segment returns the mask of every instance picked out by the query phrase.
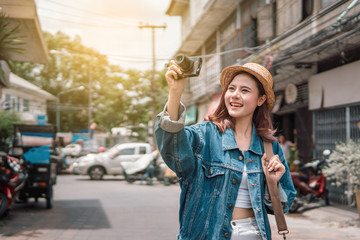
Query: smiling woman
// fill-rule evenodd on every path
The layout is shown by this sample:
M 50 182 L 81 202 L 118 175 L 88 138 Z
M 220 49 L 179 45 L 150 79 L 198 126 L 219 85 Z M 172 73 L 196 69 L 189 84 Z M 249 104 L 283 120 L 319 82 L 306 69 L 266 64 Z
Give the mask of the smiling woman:
M 283 211 L 287 212 L 295 196 L 295 191 L 287 164 L 279 144 L 273 136 L 274 132 L 270 116 L 270 111 L 274 104 L 273 80 L 271 75 L 265 67 L 255 63 L 248 63 L 242 66 L 231 66 L 224 69 L 220 77 L 220 83 L 223 89 L 218 107 L 213 114 L 209 116 L 209 120 L 190 126 L 185 126 L 185 106 L 180 102 L 181 96 L 187 82 L 187 78 L 179 78 L 183 73 L 175 61 L 171 61 L 168 70 L 165 75 L 169 88 L 168 102 L 160 116 L 155 130 L 158 147 L 163 158 L 168 167 L 175 172 L 180 179 L 181 192 L 180 229 L 178 239 L 218 239 L 247 240 L 271 239 L 271 231 L 267 214 L 272 212 L 271 200 L 269 205 L 265 205 L 265 195 L 264 176 L 273 171 L 275 175 L 274 186 L 278 185 L 279 195 L 283 204 Z M 264 151 L 263 141 L 267 141 L 275 155 L 267 157 Z M 269 164 L 263 169 L 261 163 L 269 159 Z

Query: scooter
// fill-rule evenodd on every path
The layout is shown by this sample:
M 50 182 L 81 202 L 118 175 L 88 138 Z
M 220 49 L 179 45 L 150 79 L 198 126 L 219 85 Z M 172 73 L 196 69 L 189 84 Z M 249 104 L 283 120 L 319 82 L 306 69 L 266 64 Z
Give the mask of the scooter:
M 145 155 L 137 160 L 133 162 L 123 162 L 120 164 L 123 171 L 124 178 L 127 182 L 132 183 L 137 180 L 140 180 L 140 185 L 144 181 L 146 181 L 148 185 L 152 185 L 153 183 L 152 179 L 155 178 L 160 181 L 164 179 L 163 178 L 166 166 L 161 157 L 157 150 Z
M 293 183 L 297 192 L 297 194 L 292 205 L 289 210 L 290 213 L 294 213 L 298 211 L 302 207 L 310 203 L 316 202 L 322 199 L 324 200 L 326 205 L 330 205 L 329 204 L 328 190 L 326 186 L 326 177 L 322 174 L 322 169 L 326 163 L 326 156 L 330 155 L 330 150 L 324 150 L 323 155 L 323 159 L 319 160 L 315 160 L 306 164 L 299 169 L 300 172 L 290 172 Z
M 11 205 L 17 198 L 20 190 L 24 188 L 27 177 L 27 173 L 25 169 L 18 159 L 10 156 L 3 152 L 0 152 L 0 219 L 4 215 Z

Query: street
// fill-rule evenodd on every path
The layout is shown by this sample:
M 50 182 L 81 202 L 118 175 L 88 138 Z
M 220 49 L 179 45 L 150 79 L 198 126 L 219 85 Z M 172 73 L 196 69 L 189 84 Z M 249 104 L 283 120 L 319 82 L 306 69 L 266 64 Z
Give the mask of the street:
M 34 202 L 15 204 L 10 214 L 0 221 L 0 239 L 13 240 L 96 240 L 100 239 L 105 240 L 135 240 L 139 239 L 158 240 L 176 239 L 178 228 L 179 185 L 164 186 L 156 181 L 153 186 L 141 185 L 137 182 L 130 184 L 126 182 L 120 177 L 108 177 L 101 181 L 91 181 L 87 176 L 60 175 L 55 186 L 54 195 L 54 209 L 46 210 L 44 199 L 40 199 L 38 203 Z M 356 212 L 342 209 L 332 206 L 326 207 L 322 206 L 296 214 L 287 214 L 286 218 L 290 233 L 286 239 L 359 239 L 360 232 L 358 216 Z M 273 216 L 271 218 L 274 239 L 283 239 L 277 234 Z

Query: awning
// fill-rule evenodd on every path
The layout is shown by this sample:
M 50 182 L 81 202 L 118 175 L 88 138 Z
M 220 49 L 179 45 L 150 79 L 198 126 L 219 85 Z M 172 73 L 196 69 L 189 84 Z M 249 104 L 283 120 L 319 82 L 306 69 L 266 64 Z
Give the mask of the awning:
M 0 6 L 3 12 L 8 16 L 10 24 L 13 26 L 19 26 L 20 32 L 19 34 L 21 42 L 24 42 L 21 46 L 24 50 L 23 52 L 5 51 L 2 53 L 6 60 L 10 60 L 24 62 L 28 62 L 47 63 L 48 59 L 48 52 L 46 44 L 40 24 L 36 9 L 36 5 L 34 0 L 10 0 L 0 0 Z
M 359 92 L 360 88 L 360 61 L 358 61 L 318 74 L 314 75 L 309 78 L 309 109 L 312 110 L 337 106 L 354 103 L 360 102 L 360 96 Z

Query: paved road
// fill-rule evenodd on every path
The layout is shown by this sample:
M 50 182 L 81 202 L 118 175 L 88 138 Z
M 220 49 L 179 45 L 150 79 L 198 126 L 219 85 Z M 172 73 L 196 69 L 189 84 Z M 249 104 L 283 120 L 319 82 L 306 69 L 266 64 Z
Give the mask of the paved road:
M 58 182 L 55 186 L 54 208 L 50 210 L 45 209 L 45 201 L 41 200 L 37 203 L 31 202 L 27 204 L 16 204 L 8 216 L 0 221 L 0 239 L 13 240 L 122 240 L 163 240 L 176 239 L 178 223 L 179 189 L 178 185 L 166 186 L 156 182 L 153 186 L 126 183 L 120 178 L 109 177 L 102 181 L 90 181 L 87 177 L 79 176 L 64 175 L 58 177 Z M 343 210 L 332 206 L 327 207 L 320 207 L 305 211 L 300 214 L 292 214 L 286 216 L 290 232 L 287 239 L 331 239 L 360 239 L 360 224 L 357 213 L 353 211 Z M 283 239 L 277 235 L 273 217 L 270 218 L 273 230 L 273 240 Z
M 9 216 L 2 220 L 3 225 L 0 229 L 0 239 L 13 240 L 11 239 L 22 240 L 28 239 L 47 240 L 57 239 L 66 240 L 87 240 L 150 239 L 175 239 L 178 227 L 178 207 L 179 189 L 178 185 L 167 186 L 157 183 L 153 186 L 135 184 L 129 184 L 120 178 L 107 178 L 103 181 L 91 181 L 86 177 L 65 175 L 59 176 L 54 191 L 54 208 L 50 210 L 45 209 L 45 201 L 40 199 L 38 203 L 22 204 L 16 204 Z

